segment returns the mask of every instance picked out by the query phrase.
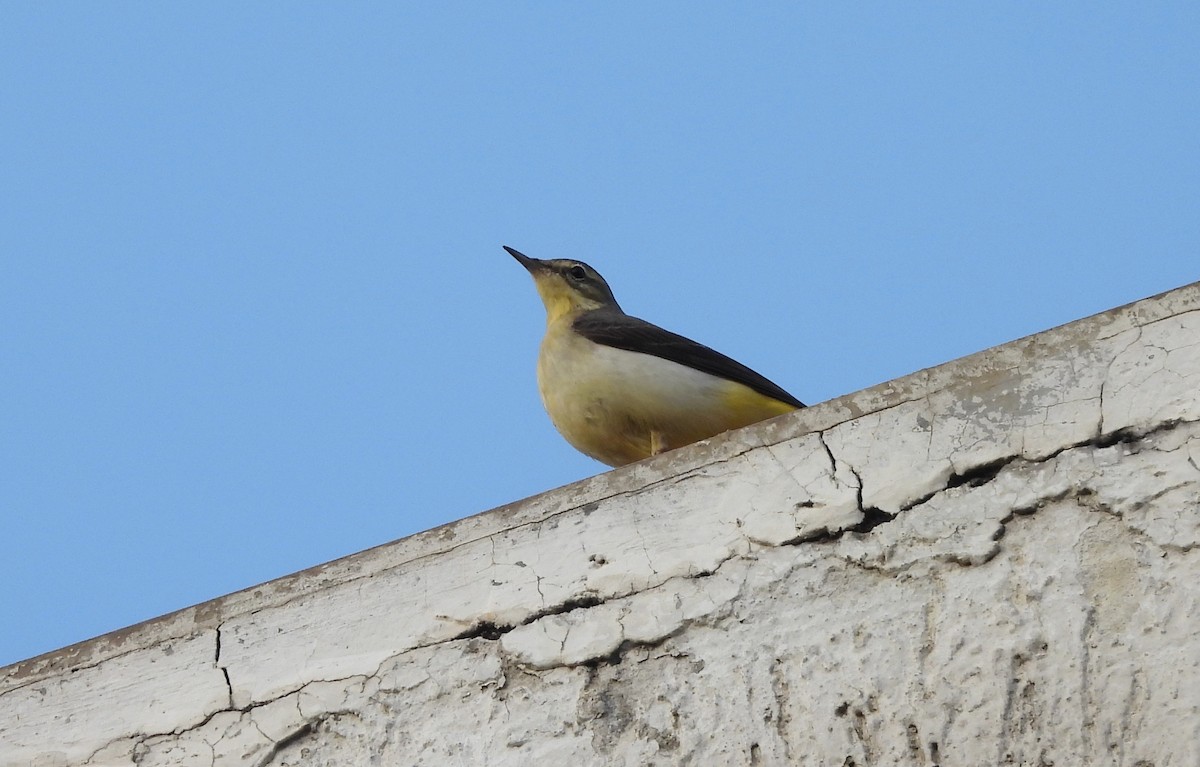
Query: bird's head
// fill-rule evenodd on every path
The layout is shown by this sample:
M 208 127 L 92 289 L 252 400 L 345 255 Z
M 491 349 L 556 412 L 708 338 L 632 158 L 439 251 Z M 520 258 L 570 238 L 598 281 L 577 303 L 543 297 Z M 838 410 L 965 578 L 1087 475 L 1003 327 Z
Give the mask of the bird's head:
M 576 260 L 562 259 L 541 260 L 528 257 L 512 248 L 504 246 L 505 250 L 529 271 L 534 280 L 536 288 L 546 307 L 548 323 L 552 323 L 561 317 L 601 308 L 612 308 L 620 311 L 620 307 L 603 277 L 587 264 Z

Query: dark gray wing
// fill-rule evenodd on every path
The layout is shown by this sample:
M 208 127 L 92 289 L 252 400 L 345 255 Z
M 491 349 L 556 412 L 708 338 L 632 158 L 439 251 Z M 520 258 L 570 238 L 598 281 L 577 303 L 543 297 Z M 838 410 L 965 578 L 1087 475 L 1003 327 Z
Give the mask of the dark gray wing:
M 642 320 L 617 311 L 598 309 L 581 315 L 574 321 L 573 327 L 579 334 L 596 343 L 616 348 L 655 356 L 731 381 L 742 384 L 763 395 L 800 408 L 805 407 L 803 403 L 769 380 L 742 364 L 706 346 Z

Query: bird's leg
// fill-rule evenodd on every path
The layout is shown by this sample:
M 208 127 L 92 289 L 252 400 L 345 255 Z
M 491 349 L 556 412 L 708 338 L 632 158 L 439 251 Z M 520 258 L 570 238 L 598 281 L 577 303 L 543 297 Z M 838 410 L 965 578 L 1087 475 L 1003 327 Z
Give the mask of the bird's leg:
M 665 452 L 668 448 L 665 437 L 662 433 L 656 430 L 652 430 L 650 434 L 651 450 L 651 455 L 657 455 Z

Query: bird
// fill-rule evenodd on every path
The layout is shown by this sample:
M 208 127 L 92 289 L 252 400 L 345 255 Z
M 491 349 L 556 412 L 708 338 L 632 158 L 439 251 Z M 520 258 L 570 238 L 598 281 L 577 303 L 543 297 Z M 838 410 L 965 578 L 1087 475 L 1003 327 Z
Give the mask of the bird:
M 735 429 L 806 407 L 801 401 L 771 381 L 742 364 L 702 344 L 625 313 L 607 282 L 592 266 L 574 259 L 534 259 L 508 246 L 502 247 L 530 273 L 546 310 L 547 328 L 539 349 L 537 379 L 541 400 L 555 428 L 575 449 L 609 466 L 619 467 Z

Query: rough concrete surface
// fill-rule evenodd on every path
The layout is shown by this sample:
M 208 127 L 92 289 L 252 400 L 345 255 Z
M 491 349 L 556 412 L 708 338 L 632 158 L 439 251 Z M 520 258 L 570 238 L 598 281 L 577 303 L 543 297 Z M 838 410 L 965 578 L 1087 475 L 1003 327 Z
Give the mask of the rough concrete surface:
M 0 765 L 742 765 L 1200 765 L 1200 283 L 997 348 L 0 670 Z

